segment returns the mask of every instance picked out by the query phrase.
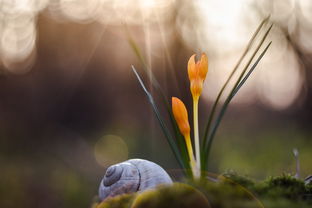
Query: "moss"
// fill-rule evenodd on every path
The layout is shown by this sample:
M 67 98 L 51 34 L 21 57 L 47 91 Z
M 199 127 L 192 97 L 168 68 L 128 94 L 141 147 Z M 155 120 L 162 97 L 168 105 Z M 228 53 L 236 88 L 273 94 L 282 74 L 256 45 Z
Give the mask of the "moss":
M 137 194 L 123 194 L 118 196 L 106 199 L 104 202 L 100 203 L 94 203 L 92 207 L 93 208 L 127 208 L 131 206 L 132 202 L 136 195 Z
M 242 208 L 247 207 L 245 208 L 261 207 L 261 204 L 255 195 L 245 187 L 241 185 L 236 181 L 227 179 L 225 181 L 224 179 L 219 183 L 211 182 L 207 181 L 203 181 L 195 183 L 194 186 L 203 193 L 204 193 L 207 198 L 213 207 L 232 208 Z
M 312 195 L 312 185 L 308 185 L 307 184 L 306 189 L 307 194 Z
M 310 186 L 310 184 L 306 186 L 306 192 L 304 198 L 305 202 L 306 200 L 308 204 L 312 205 L 312 183 Z
M 197 190 L 193 187 L 186 184 L 176 183 L 168 188 L 168 186 L 160 187 L 155 190 L 149 191 L 139 195 L 134 201 L 133 208 L 149 208 L 170 207 L 189 208 L 193 207 L 200 208 L 205 208 L 210 206 L 208 201 L 204 194 Z
M 248 189 L 249 188 L 253 188 L 255 184 L 255 181 L 251 179 L 247 176 L 244 176 L 240 175 L 233 171 L 229 171 L 225 173 L 221 175 L 221 176 L 225 177 L 225 181 L 223 178 L 223 182 L 226 183 L 232 183 L 238 184 Z
M 310 208 L 312 204 L 312 185 L 305 186 L 304 182 L 286 174 L 276 177 L 272 177 L 260 182 L 256 182 L 247 177 L 239 175 L 233 172 L 228 172 L 219 177 L 220 182 L 211 182 L 207 180 L 201 181 L 188 181 L 187 184 L 176 183 L 171 186 L 161 186 L 155 189 L 138 194 L 123 195 L 108 199 L 99 204 L 95 204 L 94 208 L 122 208 L 126 207 L 139 208 L 177 207 L 182 208 L 205 207 L 228 208 L 258 208 L 262 207 L 279 208 Z
M 191 186 L 186 184 L 176 183 L 169 187 L 165 186 L 161 186 L 156 189 L 147 191 L 140 194 L 132 194 L 123 195 L 105 200 L 105 201 L 99 204 L 94 204 L 92 208 L 123 208 L 127 207 L 138 208 L 149 208 L 170 207 L 189 208 L 193 207 L 200 208 L 205 208 L 210 206 L 208 201 L 206 197 L 200 192 Z
M 303 199 L 303 197 L 306 193 L 306 188 L 303 181 L 295 178 L 293 176 L 284 174 L 284 175 L 276 177 L 271 177 L 263 182 L 258 184 L 255 188 L 255 191 L 260 195 L 267 197 L 274 198 L 278 197 L 281 198 L 285 198 L 294 201 L 298 201 Z

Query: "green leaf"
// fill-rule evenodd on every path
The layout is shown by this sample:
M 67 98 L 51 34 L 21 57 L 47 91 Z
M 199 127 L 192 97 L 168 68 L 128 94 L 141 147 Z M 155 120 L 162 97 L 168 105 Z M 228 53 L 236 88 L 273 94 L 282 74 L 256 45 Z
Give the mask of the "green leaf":
M 129 32 L 128 34 L 128 40 L 129 44 L 133 50 L 135 54 L 141 63 L 146 74 L 147 73 L 148 73 L 149 69 L 148 65 L 146 63 L 144 56 L 143 56 L 141 51 L 139 47 L 131 36 Z M 154 87 L 161 92 L 161 95 L 164 96 L 164 94 L 162 88 L 161 88 L 159 83 L 156 79 L 152 72 L 152 71 L 149 72 L 150 74 L 151 82 L 153 86 Z
M 131 36 L 129 32 L 128 33 L 128 40 L 130 45 L 143 67 L 145 73 L 149 75 L 151 82 L 152 85 L 160 95 L 162 100 L 162 101 L 166 107 L 167 112 L 170 118 L 170 120 L 172 127 L 173 132 L 174 130 L 174 135 L 180 151 L 181 155 L 183 161 L 188 161 L 190 160 L 187 152 L 187 148 L 183 137 L 180 132 L 178 128 L 175 120 L 172 113 L 170 105 L 167 98 L 164 93 L 159 83 L 152 72 L 147 65 L 144 57 L 142 54 L 140 49 L 134 40 Z M 191 168 L 189 162 L 186 162 L 185 167 L 186 165 L 186 172 L 189 177 L 192 173 Z
M 202 141 L 203 141 L 201 146 L 202 148 L 201 152 L 203 153 L 208 140 L 208 136 L 211 126 L 211 124 L 214 118 L 219 101 L 222 96 L 224 91 L 243 60 L 246 56 L 249 51 L 250 51 L 251 47 L 255 41 L 257 36 L 258 36 L 262 28 L 269 20 L 270 16 L 269 16 L 263 20 L 258 27 L 252 37 L 249 41 L 247 46 L 245 50 L 237 63 L 226 81 L 219 92 L 208 117 L 208 121 L 206 125 L 204 136 Z M 201 165 L 203 171 L 203 167 L 204 168 L 206 164 L 205 159 L 206 156 L 203 154 L 201 154 L 202 159 L 201 157 L 202 164 Z
M 188 162 L 182 159 L 181 155 L 177 146 L 169 130 L 164 122 L 164 120 L 161 115 L 152 96 L 146 88 L 144 84 L 136 70 L 134 66 L 132 66 L 132 69 L 136 76 L 148 99 L 156 116 L 158 121 L 167 140 L 170 146 L 173 151 L 176 158 L 183 169 L 185 169 L 187 168 L 187 164 Z
M 240 82 L 233 92 L 232 91 L 230 98 L 231 96 L 231 100 L 232 99 L 243 85 L 249 77 L 256 67 L 266 52 L 270 46 L 272 42 L 272 40 L 266 47 L 262 53 L 260 55 L 256 61 L 248 72 Z
M 217 129 L 219 125 L 219 124 L 215 125 L 211 128 L 211 123 L 213 119 L 213 116 L 216 110 L 216 106 L 219 102 L 215 102 L 215 104 L 213 108 L 213 112 L 210 114 L 208 124 L 206 128 L 205 136 L 204 138 L 204 142 L 202 146 L 202 170 L 206 170 L 207 168 L 207 163 L 209 156 L 212 143 Z M 260 42 L 257 46 L 252 55 L 245 66 L 236 82 L 226 100 L 230 100 L 233 98 L 229 98 L 237 93 L 233 93 L 239 84 L 247 70 L 253 59 L 263 44 L 269 33 L 273 25 L 272 23 L 269 28 L 266 31 Z M 216 123 L 220 123 L 221 120 L 223 116 L 222 111 L 226 112 L 225 111 L 228 105 L 224 105 L 226 104 L 224 103 L 219 114 L 218 115 L 216 119 Z M 257 29 L 256 34 L 258 34 L 260 30 L 258 31 Z M 262 28 L 261 23 L 259 27 Z M 222 87 L 221 92 L 222 90 L 224 90 Z
M 208 162 L 208 159 L 213 139 L 217 130 L 224 115 L 230 102 L 249 77 L 256 67 L 264 55 L 266 53 L 272 42 L 270 42 L 263 51 L 257 59 L 253 65 L 247 73 L 239 83 L 239 84 L 235 86 L 235 87 L 225 101 L 215 122 L 210 135 L 209 136 L 209 141 L 207 146 L 205 150 L 206 150 L 205 154 Z

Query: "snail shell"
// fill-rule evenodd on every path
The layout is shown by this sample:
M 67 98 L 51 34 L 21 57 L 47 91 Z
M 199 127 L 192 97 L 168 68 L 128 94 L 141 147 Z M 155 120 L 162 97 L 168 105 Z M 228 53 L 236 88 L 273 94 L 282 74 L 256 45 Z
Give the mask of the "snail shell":
M 152 162 L 146 160 L 138 159 L 132 159 L 124 162 L 113 165 L 108 168 L 100 184 L 99 191 L 99 196 L 101 200 L 103 200 L 108 197 L 112 197 L 118 195 L 126 193 L 131 193 L 151 189 L 161 184 L 171 184 L 172 180 L 164 169 L 158 165 Z

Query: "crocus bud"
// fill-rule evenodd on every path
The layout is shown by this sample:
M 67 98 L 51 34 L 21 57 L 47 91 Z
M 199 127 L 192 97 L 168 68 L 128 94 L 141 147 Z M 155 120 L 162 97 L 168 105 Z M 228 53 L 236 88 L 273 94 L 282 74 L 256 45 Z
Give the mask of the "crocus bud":
M 188 115 L 187 110 L 183 102 L 179 99 L 175 97 L 172 97 L 172 108 L 173 114 L 179 128 L 182 135 L 185 136 L 190 134 L 190 127 L 188 119 Z
M 203 86 L 203 83 L 206 77 L 206 75 L 208 71 L 208 59 L 205 53 L 204 52 L 201 56 L 201 58 L 199 61 L 195 62 L 195 54 L 191 56 L 188 62 L 188 74 L 190 82 L 190 87 L 193 98 L 199 98 L 199 97 L 201 94 Z

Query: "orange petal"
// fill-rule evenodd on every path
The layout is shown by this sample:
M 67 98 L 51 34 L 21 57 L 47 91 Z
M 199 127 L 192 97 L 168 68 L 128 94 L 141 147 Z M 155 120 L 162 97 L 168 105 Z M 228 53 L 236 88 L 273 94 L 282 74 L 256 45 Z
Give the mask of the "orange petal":
M 189 79 L 190 81 L 194 79 L 195 77 L 196 79 L 197 73 L 197 69 L 195 61 L 195 58 L 196 54 L 195 54 L 191 56 L 188 62 L 188 73 Z
M 174 117 L 180 130 L 180 131 L 184 136 L 190 134 L 190 127 L 188 119 L 188 115 L 187 110 L 183 102 L 179 99 L 175 97 L 172 97 L 172 109 Z
M 200 96 L 202 92 L 203 85 L 203 81 L 199 79 L 197 79 L 191 82 L 191 91 L 193 98 L 196 98 Z
M 201 58 L 198 65 L 198 69 L 199 77 L 203 80 L 205 80 L 207 72 L 208 72 L 208 58 L 205 53 L 202 53 Z

